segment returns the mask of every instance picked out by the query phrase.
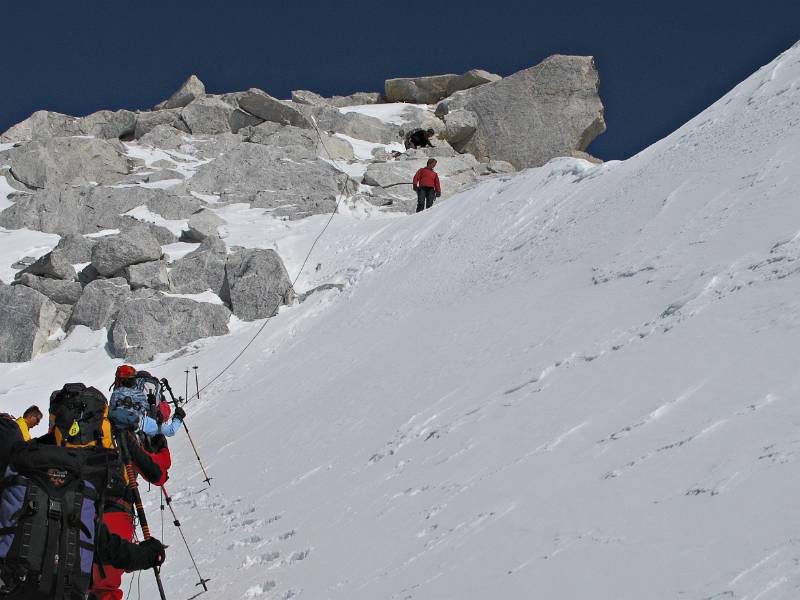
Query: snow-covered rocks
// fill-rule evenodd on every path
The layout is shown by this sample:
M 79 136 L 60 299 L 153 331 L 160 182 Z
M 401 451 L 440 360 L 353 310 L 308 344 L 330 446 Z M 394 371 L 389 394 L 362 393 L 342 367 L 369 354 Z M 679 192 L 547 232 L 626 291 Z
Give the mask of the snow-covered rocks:
M 598 94 L 599 78 L 593 57 L 567 56 L 556 55 L 548 58 L 538 65 L 513 74 L 500 80 L 457 93 L 439 103 L 436 113 L 447 121 L 448 114 L 461 108 L 478 115 L 475 132 L 465 140 L 463 125 L 459 125 L 458 132 L 451 141 L 459 151 L 468 152 L 484 162 L 493 159 L 505 160 L 520 168 L 542 165 L 554 157 L 568 155 L 574 150 L 584 151 L 595 137 L 605 131 L 602 103 Z M 459 123 L 472 122 L 467 115 L 459 115 Z

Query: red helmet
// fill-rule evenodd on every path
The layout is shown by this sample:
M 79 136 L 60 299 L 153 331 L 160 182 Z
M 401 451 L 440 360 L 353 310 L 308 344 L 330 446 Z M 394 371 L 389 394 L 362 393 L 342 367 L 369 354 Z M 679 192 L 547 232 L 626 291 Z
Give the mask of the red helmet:
M 120 387 L 123 381 L 129 381 L 135 378 L 137 372 L 135 368 L 131 365 L 123 364 L 116 369 L 115 375 L 114 388 Z

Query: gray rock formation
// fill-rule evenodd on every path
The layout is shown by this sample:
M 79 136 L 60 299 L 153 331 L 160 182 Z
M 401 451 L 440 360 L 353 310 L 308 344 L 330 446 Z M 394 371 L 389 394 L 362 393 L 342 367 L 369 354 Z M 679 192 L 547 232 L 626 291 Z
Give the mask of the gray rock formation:
M 140 288 L 147 288 L 164 291 L 169 290 L 170 286 L 166 263 L 161 260 L 153 261 L 130 265 L 122 270 L 122 275 L 128 282 L 132 290 L 136 290 Z
M 198 302 L 183 298 L 167 297 L 159 293 L 148 290 L 140 290 L 124 303 L 110 332 L 110 344 L 113 355 L 133 363 L 150 361 L 158 353 L 176 350 L 195 340 L 228 333 L 227 325 L 231 312 L 223 305 Z
M 78 119 L 78 126 L 83 135 L 88 135 L 106 139 L 114 139 L 133 136 L 136 127 L 137 117 L 135 113 L 127 110 L 112 111 L 106 110 L 102 110 Z
M 449 143 L 455 147 L 464 147 L 478 129 L 478 115 L 474 112 L 470 110 L 460 109 L 455 109 L 444 115 L 445 129 L 442 135 Z
M 190 242 L 201 242 L 210 237 L 219 237 L 218 227 L 223 225 L 224 221 L 213 212 L 207 209 L 203 209 L 189 217 L 188 228 L 182 235 L 182 240 Z
M 236 316 L 246 321 L 269 317 L 277 313 L 279 306 L 291 302 L 293 295 L 291 282 L 281 259 L 274 250 L 250 249 L 240 249 L 228 256 L 225 269 L 231 308 Z
M 46 351 L 50 346 L 48 338 L 64 325 L 67 315 L 58 305 L 39 292 L 23 285 L 10 286 L 0 282 L 0 362 L 20 362 L 29 360 L 41 351 Z
M 405 198 L 410 200 L 416 198 L 416 194 L 412 190 L 411 182 L 416 171 L 428 162 L 423 152 L 421 157 L 410 159 L 371 164 L 365 173 L 363 182 L 368 185 L 379 186 L 385 188 L 392 186 L 389 190 L 391 196 Z M 437 158 L 436 170 L 439 175 L 442 188 L 443 197 L 449 196 L 479 181 L 479 163 L 469 155 L 460 155 L 455 157 L 445 157 Z
M 186 106 L 196 99 L 203 97 L 205 94 L 205 87 L 202 81 L 196 75 L 192 74 L 187 79 L 173 95 L 168 99 L 158 104 L 155 108 L 156 110 L 182 108 Z
M 20 276 L 27 273 L 32 275 L 54 279 L 67 280 L 74 280 L 76 276 L 76 272 L 72 264 L 66 257 L 65 253 L 59 252 L 54 250 L 42 256 L 32 264 L 21 271 L 18 275 Z
M 69 321 L 69 328 L 79 325 L 83 325 L 93 330 L 98 330 L 111 324 L 115 318 L 121 305 L 130 297 L 132 293 L 127 281 L 121 278 L 97 279 L 87 284 L 82 294 L 75 305 Z
M 386 80 L 384 95 L 389 102 L 409 102 L 419 104 L 434 104 L 447 96 L 447 90 L 451 80 L 455 79 L 460 76 L 454 74 L 408 78 L 395 78 Z
M 225 279 L 225 265 L 227 258 L 227 249 L 225 243 L 218 238 L 209 237 L 201 243 L 199 247 L 185 256 L 175 261 L 170 265 L 169 276 L 171 291 L 184 294 L 195 294 L 210 290 L 225 300 L 228 300 Z
M 291 101 L 298 104 L 313 105 L 324 105 L 329 104 L 327 99 L 314 92 L 306 90 L 293 90 L 291 93 Z
M 92 250 L 91 263 L 101 275 L 108 277 L 114 275 L 130 265 L 157 260 L 161 258 L 161 245 L 145 226 L 141 226 L 120 234 L 101 238 Z
M 214 96 L 205 96 L 194 100 L 184 107 L 181 112 L 181 118 L 192 134 L 218 134 L 231 131 L 230 119 L 235 109 L 219 98 Z
M 346 107 L 381 103 L 383 100 L 382 94 L 378 93 L 357 92 L 347 96 L 335 96 L 328 98 L 323 97 L 313 92 L 306 90 L 291 91 L 291 96 L 292 102 L 299 104 L 312 105 L 329 105 L 335 107 Z
M 92 249 L 98 240 L 91 238 L 87 238 L 82 235 L 72 234 L 66 234 L 61 238 L 56 246 L 53 250 L 53 254 L 59 254 L 68 263 L 73 264 L 90 262 Z
M 181 118 L 181 109 L 167 109 L 150 112 L 138 113 L 134 133 L 134 138 L 139 139 L 151 132 L 158 126 L 169 126 L 183 132 L 189 133 L 188 128 Z
M 256 88 L 251 88 L 239 98 L 238 102 L 241 109 L 265 121 L 305 128 L 312 128 L 311 124 L 305 115 L 289 103 L 283 102 Z
M 74 138 L 56 138 L 32 141 L 16 149 L 10 156 L 10 166 L 14 177 L 29 187 L 38 189 L 66 184 L 73 185 L 85 185 L 91 182 L 103 184 L 112 184 L 118 182 L 131 171 L 132 166 L 120 143 L 101 139 L 72 137 Z
M 42 110 L 34 113 L 27 119 L 15 125 L 0 136 L 0 142 L 16 142 L 85 135 L 101 138 L 111 139 L 129 136 L 134 133 L 137 118 L 135 113 L 125 110 L 114 111 L 104 110 L 79 118 Z
M 240 109 L 236 108 L 230 116 L 229 121 L 230 129 L 232 133 L 237 133 L 242 129 L 255 126 L 265 122 L 264 120 Z
M 495 81 L 499 81 L 502 77 L 480 69 L 473 69 L 450 80 L 447 85 L 447 97 L 458 91 L 469 89 L 486 83 L 490 83 Z
M 382 121 L 373 117 L 354 112 L 343 113 L 336 108 L 329 106 L 298 105 L 299 109 L 315 119 L 319 128 L 324 131 L 344 134 L 351 137 L 376 143 L 387 144 L 400 141 L 400 126 Z
M 476 131 L 467 141 L 458 143 L 450 139 L 458 151 L 471 153 L 481 161 L 502 160 L 510 162 L 517 168 L 540 166 L 556 156 L 570 155 L 575 150 L 583 151 L 595 137 L 604 131 L 603 107 L 598 94 L 599 79 L 593 57 L 567 56 L 551 56 L 538 65 L 516 73 L 501 80 L 457 93 L 438 104 L 437 115 L 447 120 L 448 113 L 461 109 L 472 111 L 478 116 Z
M 34 289 L 58 304 L 67 305 L 74 305 L 81 296 L 83 289 L 80 283 L 76 281 L 67 281 L 36 276 L 26 273 L 20 276 L 14 283 Z

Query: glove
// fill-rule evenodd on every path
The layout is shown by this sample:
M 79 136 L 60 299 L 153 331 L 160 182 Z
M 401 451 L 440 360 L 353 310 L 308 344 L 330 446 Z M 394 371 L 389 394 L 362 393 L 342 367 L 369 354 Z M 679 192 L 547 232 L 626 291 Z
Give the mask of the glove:
M 413 186 L 413 191 L 416 192 L 417 192 L 419 188 L 417 187 L 419 186 Z
M 178 419 L 182 421 L 184 420 L 186 416 L 186 412 L 183 408 L 179 406 L 175 410 L 173 414 L 173 419 Z
M 436 199 L 437 198 L 441 197 L 441 192 L 436 192 L 435 195 Z
M 139 549 L 142 554 L 142 559 L 144 563 L 148 565 L 147 568 L 158 567 L 165 561 L 165 551 L 166 547 L 157 538 L 151 538 L 138 544 Z

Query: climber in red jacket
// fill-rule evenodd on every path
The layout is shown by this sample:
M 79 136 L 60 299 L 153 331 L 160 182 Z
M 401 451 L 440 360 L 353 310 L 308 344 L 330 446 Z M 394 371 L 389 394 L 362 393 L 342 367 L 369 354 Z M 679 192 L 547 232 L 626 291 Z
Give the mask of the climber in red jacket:
M 427 161 L 426 167 L 420 168 L 416 173 L 413 179 L 413 188 L 417 195 L 418 200 L 416 212 L 420 212 L 426 208 L 431 208 L 435 198 L 441 197 L 441 188 L 438 175 L 434 169 L 438 161 L 432 158 Z

